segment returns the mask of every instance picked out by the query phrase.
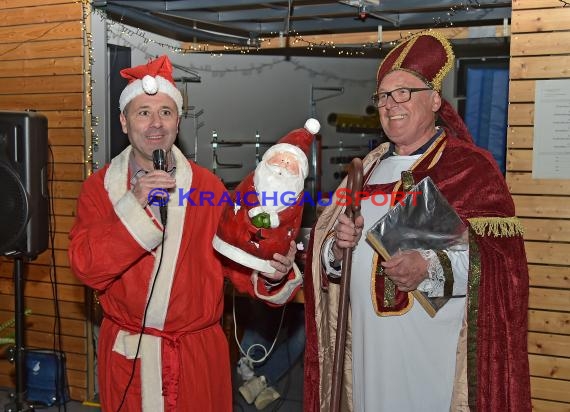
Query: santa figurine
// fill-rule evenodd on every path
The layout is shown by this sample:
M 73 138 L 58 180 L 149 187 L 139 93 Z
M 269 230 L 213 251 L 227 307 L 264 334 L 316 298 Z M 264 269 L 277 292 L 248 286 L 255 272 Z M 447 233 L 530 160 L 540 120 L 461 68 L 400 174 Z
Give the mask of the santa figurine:
M 303 196 L 304 182 L 309 170 L 308 155 L 314 136 L 320 129 L 319 121 L 311 118 L 307 120 L 303 128 L 291 131 L 266 151 L 256 169 L 245 177 L 231 195 L 232 204 L 226 204 L 216 235 L 213 240 L 213 246 L 219 252 L 234 261 L 257 271 L 272 274 L 275 270 L 269 263 L 275 253 L 287 255 L 291 241 L 296 239 L 301 224 L 303 209 Z

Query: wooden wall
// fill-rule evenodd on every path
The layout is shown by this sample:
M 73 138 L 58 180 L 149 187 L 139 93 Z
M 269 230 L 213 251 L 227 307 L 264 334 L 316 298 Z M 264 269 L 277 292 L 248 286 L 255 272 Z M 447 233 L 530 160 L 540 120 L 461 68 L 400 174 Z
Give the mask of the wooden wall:
M 48 119 L 51 170 L 50 189 L 54 202 L 53 218 L 55 229 L 54 251 L 62 335 L 62 346 L 67 355 L 67 371 L 72 399 L 87 399 L 87 338 L 84 289 L 70 271 L 67 255 L 68 233 L 74 220 L 75 204 L 85 172 L 84 151 L 86 113 L 84 109 L 89 93 L 85 93 L 86 52 L 84 34 L 85 25 L 83 3 L 75 0 L 0 0 L 0 110 L 18 111 L 32 109 L 44 114 Z M 24 306 L 33 312 L 26 320 L 25 345 L 29 348 L 54 349 L 54 319 L 55 307 L 50 278 L 54 273 L 50 249 L 26 265 Z M 0 322 L 14 317 L 12 260 L 0 257 Z M 15 387 L 14 366 L 0 355 L 0 387 Z
M 529 333 L 528 337 L 533 410 L 543 412 L 570 412 L 570 243 L 570 178 L 553 180 L 532 178 L 534 103 L 535 81 L 541 79 L 570 79 L 570 5 L 563 7 L 563 2 L 556 0 L 514 0 L 511 26 L 510 97 L 507 166 L 507 181 L 515 200 L 517 213 L 525 225 L 525 241 L 530 273 L 529 324 Z

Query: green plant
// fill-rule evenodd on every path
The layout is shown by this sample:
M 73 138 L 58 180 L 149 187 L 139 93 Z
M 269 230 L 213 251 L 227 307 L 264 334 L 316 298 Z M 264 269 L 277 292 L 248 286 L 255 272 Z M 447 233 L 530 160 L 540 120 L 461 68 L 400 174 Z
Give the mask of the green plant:
M 15 342 L 13 333 L 10 334 L 4 337 L 0 336 L 0 346 L 6 345 L 9 344 L 14 344 Z M 0 333 L 6 329 L 13 327 L 15 323 L 15 318 L 12 318 L 0 324 Z M 24 311 L 24 315 L 26 316 L 30 314 L 32 310 L 28 309 Z

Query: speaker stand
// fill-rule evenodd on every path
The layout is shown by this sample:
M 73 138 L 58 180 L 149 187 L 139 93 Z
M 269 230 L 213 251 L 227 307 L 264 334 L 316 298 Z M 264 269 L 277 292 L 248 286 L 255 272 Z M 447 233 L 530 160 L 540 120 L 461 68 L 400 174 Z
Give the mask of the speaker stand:
M 16 378 L 16 389 L 14 394 L 11 394 L 12 399 L 4 408 L 4 412 L 25 412 L 34 410 L 26 401 L 24 362 L 25 349 L 23 344 L 24 340 L 24 289 L 23 291 L 24 264 L 23 257 L 19 256 L 14 259 L 14 286 L 15 308 L 15 347 L 12 355 L 12 359 L 15 364 Z

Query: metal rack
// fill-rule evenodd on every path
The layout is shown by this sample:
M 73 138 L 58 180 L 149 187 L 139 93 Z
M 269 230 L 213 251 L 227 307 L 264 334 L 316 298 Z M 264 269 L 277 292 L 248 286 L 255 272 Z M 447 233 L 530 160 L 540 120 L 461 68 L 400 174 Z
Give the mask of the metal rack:
M 213 130 L 211 142 L 212 150 L 212 172 L 217 175 L 219 170 L 228 169 L 237 169 L 245 167 L 243 163 L 232 163 L 221 161 L 219 157 L 220 149 L 234 147 L 239 147 L 253 145 L 255 149 L 255 165 L 257 165 L 261 159 L 262 156 L 260 148 L 263 147 L 269 147 L 275 144 L 275 142 L 265 141 L 261 140 L 259 131 L 255 131 L 255 140 L 220 140 L 217 131 Z M 224 182 L 228 186 L 236 185 L 240 182 Z

